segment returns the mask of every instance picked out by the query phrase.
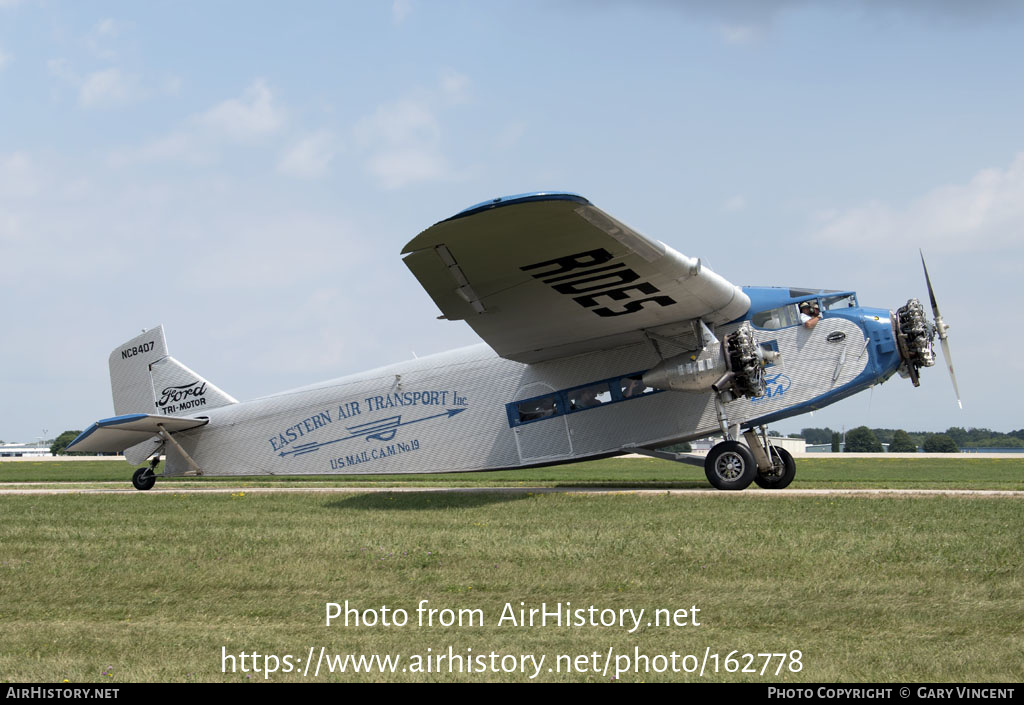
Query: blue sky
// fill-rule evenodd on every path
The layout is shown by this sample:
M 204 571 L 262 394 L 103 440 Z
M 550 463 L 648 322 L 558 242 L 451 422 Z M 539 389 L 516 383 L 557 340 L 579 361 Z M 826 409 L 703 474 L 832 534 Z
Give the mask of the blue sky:
M 598 2 L 458 2 L 406 0 L 340 3 L 0 1 L 0 296 L 4 334 L 0 342 L 0 439 L 27 440 L 86 425 L 112 413 L 106 364 L 109 351 L 144 328 L 164 323 L 171 353 L 241 400 L 477 341 L 466 325 L 435 320 L 436 308 L 401 262 L 398 252 L 420 229 L 492 196 L 546 189 L 574 190 L 635 229 L 702 260 L 734 283 L 856 289 L 866 305 L 896 309 L 910 297 L 926 297 L 916 249 L 923 247 L 950 332 L 965 409 L 959 412 L 941 366 L 925 371 L 919 390 L 900 378 L 820 412 L 774 425 L 788 432 L 807 426 L 875 426 L 937 431 L 953 425 L 1010 430 L 1024 426 L 1014 403 L 1023 391 L 1019 316 L 1024 224 L 1024 9 L 1011 2 Z

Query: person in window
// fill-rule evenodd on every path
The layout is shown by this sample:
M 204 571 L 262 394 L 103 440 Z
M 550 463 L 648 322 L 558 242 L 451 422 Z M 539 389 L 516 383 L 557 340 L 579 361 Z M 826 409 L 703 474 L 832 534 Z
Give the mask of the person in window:
M 574 410 L 579 409 L 587 408 L 599 405 L 602 403 L 597 397 L 598 390 L 592 387 L 580 391 L 578 397 L 574 400 L 572 405 Z
M 801 302 L 799 306 L 801 322 L 805 328 L 813 329 L 821 319 L 820 309 L 814 301 Z
M 643 394 L 645 387 L 641 379 L 633 377 L 629 377 L 622 380 L 621 388 L 623 397 L 628 398 Z
M 545 399 L 523 402 L 518 405 L 520 421 L 525 422 L 549 417 L 555 415 L 556 410 L 555 403 L 553 398 L 543 398 Z

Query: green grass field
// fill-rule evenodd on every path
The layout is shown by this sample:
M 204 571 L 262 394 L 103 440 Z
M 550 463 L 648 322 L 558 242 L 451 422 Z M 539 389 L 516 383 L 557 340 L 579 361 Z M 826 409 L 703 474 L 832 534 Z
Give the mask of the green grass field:
M 370 475 L 279 477 L 209 477 L 197 481 L 204 484 L 228 482 L 233 486 L 452 486 L 485 487 L 548 486 L 667 488 L 709 487 L 702 468 L 648 458 L 632 459 L 612 458 L 603 460 L 533 469 L 478 473 L 460 473 L 425 475 Z M 886 458 L 877 459 L 803 458 L 797 460 L 797 475 L 792 488 L 942 488 L 1024 490 L 1024 459 Z M 67 482 L 124 482 L 128 487 L 134 468 L 123 460 L 70 462 L 50 461 L 26 462 L 0 462 L 0 485 L 5 482 L 43 482 L 57 485 Z M 158 488 L 176 482 L 195 484 L 195 478 L 158 479 Z
M 705 673 L 622 672 L 621 681 L 1011 681 L 1024 679 L 1024 571 L 1019 547 L 1024 543 L 1024 500 L 1014 497 L 773 497 L 744 492 L 704 496 L 439 493 L 247 494 L 242 491 L 215 495 L 164 494 L 0 496 L 0 682 L 263 681 L 263 674 L 241 673 L 240 653 L 272 654 L 283 660 L 271 681 L 528 681 L 535 667 L 503 673 L 501 656 L 544 655 L 537 681 L 607 681 L 639 653 L 657 666 L 693 667 L 708 654 L 718 654 L 719 672 L 705 659 Z M 801 461 L 795 486 L 973 487 L 1022 490 L 1021 461 L 836 461 Z M 471 484 L 705 486 L 700 469 L 646 460 L 612 460 L 515 473 L 373 479 L 377 482 Z M 518 610 L 522 601 L 527 608 L 569 602 L 573 608 L 646 610 L 640 627 L 498 625 L 506 602 Z M 128 465 L 34 467 L 29 463 L 0 463 L 0 478 L 7 482 L 55 479 L 128 482 Z M 311 647 L 316 661 L 322 646 L 327 654 L 400 655 L 395 673 L 326 673 L 301 675 Z M 360 610 L 403 609 L 410 615 L 407 626 L 325 626 L 325 604 L 348 602 Z M 498 672 L 415 673 L 416 657 L 447 655 L 449 646 L 462 657 L 497 654 Z M 434 609 L 477 610 L 483 624 L 418 626 L 416 608 L 422 599 Z M 654 610 L 689 609 L 696 604 L 700 626 L 646 626 Z

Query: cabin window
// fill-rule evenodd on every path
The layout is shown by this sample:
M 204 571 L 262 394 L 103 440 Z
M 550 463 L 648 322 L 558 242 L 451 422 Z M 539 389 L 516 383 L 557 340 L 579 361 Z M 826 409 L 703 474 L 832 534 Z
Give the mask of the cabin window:
M 642 373 L 630 376 L 619 379 L 619 387 L 622 397 L 626 399 L 657 391 L 652 387 L 643 383 L 642 378 Z
M 572 390 L 567 393 L 570 402 L 569 407 L 571 411 L 575 411 L 605 404 L 612 401 L 611 391 L 608 382 L 604 382 Z
M 557 413 L 556 396 L 545 397 L 527 400 L 518 403 L 516 406 L 518 414 L 518 419 L 520 423 L 528 422 L 553 416 Z
M 788 305 L 766 311 L 759 312 L 752 317 L 752 324 L 758 328 L 770 330 L 774 330 L 797 325 L 801 323 L 798 306 L 795 304 L 788 304 Z
M 605 405 L 619 403 L 638 397 L 663 391 L 642 383 L 643 372 L 637 372 L 630 375 L 597 381 L 581 386 L 558 391 L 539 397 L 511 402 L 506 405 L 509 424 L 513 427 L 550 418 L 567 413 L 579 412 Z

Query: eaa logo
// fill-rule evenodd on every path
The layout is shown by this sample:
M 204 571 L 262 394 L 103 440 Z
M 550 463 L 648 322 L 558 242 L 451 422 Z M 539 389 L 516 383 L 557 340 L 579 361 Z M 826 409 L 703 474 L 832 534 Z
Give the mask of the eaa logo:
M 751 398 L 755 402 L 761 402 L 780 397 L 791 387 L 791 379 L 781 373 L 765 378 L 766 390 L 762 396 Z

